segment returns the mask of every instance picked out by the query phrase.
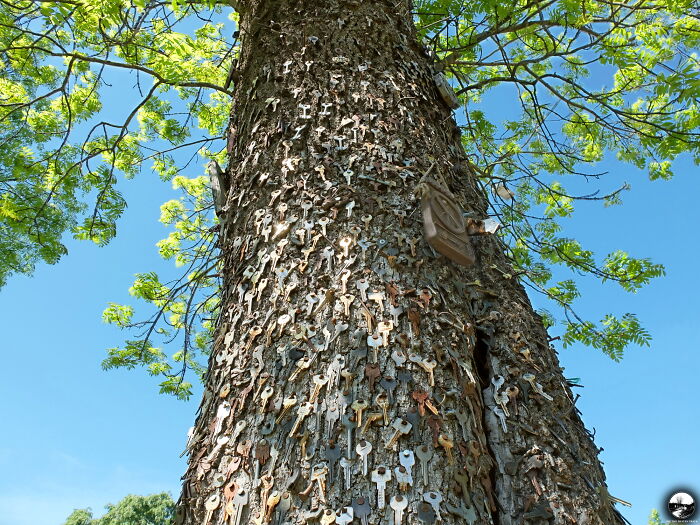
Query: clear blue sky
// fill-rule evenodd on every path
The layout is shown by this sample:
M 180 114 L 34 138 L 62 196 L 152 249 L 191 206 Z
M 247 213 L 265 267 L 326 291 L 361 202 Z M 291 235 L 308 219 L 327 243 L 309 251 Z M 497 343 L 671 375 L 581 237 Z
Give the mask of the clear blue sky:
M 101 323 L 101 313 L 108 301 L 129 302 L 128 289 L 136 272 L 171 269 L 157 257 L 154 244 L 166 234 L 157 219 L 161 202 L 178 196 L 146 170 L 140 178 L 122 185 L 130 206 L 119 223 L 118 239 L 105 248 L 70 241 L 70 253 L 58 266 L 40 266 L 33 278 L 15 277 L 0 294 L 0 325 L 3 330 L 4 376 L 0 382 L 4 431 L 0 437 L 0 525 L 59 525 L 74 508 L 90 507 L 100 516 L 104 505 L 130 493 L 143 494 L 169 490 L 176 499 L 186 462 L 178 458 L 199 402 L 200 391 L 187 403 L 157 394 L 157 381 L 140 370 L 103 372 L 99 366 L 106 348 L 121 343 L 125 334 Z M 588 428 L 596 428 L 596 443 L 605 449 L 601 456 L 606 468 L 611 494 L 634 503 L 632 509 L 620 509 L 634 525 L 644 525 L 650 509 L 664 505 L 664 496 L 677 485 L 700 490 L 700 454 L 697 449 L 699 422 L 695 387 L 700 361 L 700 312 L 697 228 L 699 219 L 697 167 L 679 162 L 675 181 L 651 183 L 631 167 L 605 163 L 615 179 L 633 184 L 623 206 L 604 209 L 599 204 L 580 204 L 576 218 L 567 223 L 568 233 L 601 254 L 620 248 L 665 264 L 669 274 L 635 295 L 626 294 L 611 284 L 603 286 L 587 280 L 578 308 L 584 316 L 599 319 L 606 313 L 636 312 L 654 338 L 651 349 L 631 348 L 622 363 L 615 363 L 598 351 L 579 347 L 559 351 L 568 377 L 580 377 L 586 387 L 578 404 Z M 535 297 L 537 306 L 548 306 Z

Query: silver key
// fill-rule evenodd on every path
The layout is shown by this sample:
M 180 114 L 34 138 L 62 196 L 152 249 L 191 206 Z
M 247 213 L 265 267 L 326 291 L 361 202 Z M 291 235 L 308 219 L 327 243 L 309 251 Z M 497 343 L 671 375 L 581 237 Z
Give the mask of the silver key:
M 371 479 L 377 486 L 377 504 L 379 509 L 383 509 L 385 505 L 386 484 L 391 480 L 391 471 L 385 467 L 381 466 L 372 471 Z
M 390 502 L 390 506 L 394 511 L 394 525 L 402 525 L 403 516 L 404 512 L 408 505 L 408 500 L 404 497 L 400 495 L 396 495 L 392 497 Z
M 428 487 L 428 464 L 433 456 L 433 452 L 431 448 L 425 445 L 420 445 L 416 450 L 415 454 L 421 462 L 421 468 L 423 479 L 424 487 Z
M 232 515 L 232 525 L 238 525 L 240 524 L 244 506 L 248 503 L 249 496 L 247 491 L 243 488 L 239 488 L 237 492 L 233 495 L 232 502 L 234 507 L 234 511 Z
M 353 462 L 345 457 L 341 457 L 339 462 L 341 467 L 343 468 L 344 473 L 345 489 L 349 491 L 351 483 L 351 478 Z
M 415 457 L 413 451 L 407 449 L 399 452 L 399 461 L 400 465 L 405 467 L 410 475 L 412 472 L 412 468 L 415 463 Z
M 365 477 L 368 472 L 368 456 L 372 449 L 372 446 L 370 442 L 365 440 L 362 440 L 357 444 L 356 449 L 357 454 L 361 457 L 362 463 L 362 473 Z
M 368 301 L 366 292 L 369 287 L 369 282 L 365 279 L 361 279 L 357 281 L 356 286 L 358 290 L 359 290 L 363 301 L 366 302 Z
M 429 503 L 433 508 L 437 516 L 437 521 L 442 521 L 440 510 L 440 504 L 443 500 L 442 496 L 439 492 L 435 491 L 431 491 L 423 494 L 423 498 L 425 502 Z

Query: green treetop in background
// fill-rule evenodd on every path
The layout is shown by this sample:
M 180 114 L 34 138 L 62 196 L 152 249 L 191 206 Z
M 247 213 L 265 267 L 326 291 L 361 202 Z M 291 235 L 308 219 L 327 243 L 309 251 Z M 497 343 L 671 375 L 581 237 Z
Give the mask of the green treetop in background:
M 227 3 L 216 1 L 84 0 L 60 1 L 6 0 L 0 8 L 0 286 L 12 273 L 31 273 L 39 260 L 54 264 L 66 251 L 61 239 L 66 234 L 105 245 L 116 233 L 116 222 L 126 205 L 116 183 L 150 169 L 183 193 L 162 205 L 161 220 L 171 231 L 159 245 L 160 254 L 181 268 L 178 278 L 165 281 L 151 271 L 139 274 L 130 292 L 154 306 L 155 315 L 135 322 L 133 306 L 111 304 L 104 314 L 105 321 L 138 330 L 123 347 L 110 349 L 104 367 L 146 367 L 151 374 L 166 376 L 160 390 L 186 398 L 191 388 L 183 376 L 189 368 L 201 373 L 218 304 L 218 259 L 210 194 L 201 166 L 210 158 L 225 162 L 225 133 L 230 105 L 229 72 L 238 52 L 238 41 L 232 37 L 237 15 Z M 565 346 L 579 340 L 619 360 L 627 344 L 648 345 L 650 337 L 633 314 L 605 314 L 598 323 L 581 318 L 574 310 L 580 274 L 615 282 L 632 293 L 664 273 L 662 266 L 619 250 L 599 257 L 565 231 L 566 218 L 573 216 L 578 201 L 599 200 L 602 205 L 621 204 L 621 194 L 630 187 L 594 170 L 607 153 L 646 172 L 651 179 L 671 179 L 671 162 L 683 153 L 700 160 L 700 70 L 697 51 L 700 40 L 700 20 L 694 0 L 634 0 L 624 3 L 601 0 L 546 0 L 486 1 L 417 0 L 414 15 L 418 33 L 438 68 L 448 76 L 462 104 L 456 115 L 462 126 L 464 147 L 492 204 L 491 213 L 504 225 L 499 233 L 522 283 L 550 298 L 558 309 Z M 133 103 L 120 107 L 104 103 L 115 90 L 131 90 Z M 179 336 L 183 344 L 168 355 L 160 348 Z M 585 196 L 573 194 L 581 185 L 586 179 Z M 556 318 L 543 311 L 547 323 L 554 324 Z
M 128 495 L 115 505 L 110 504 L 106 506 L 107 510 L 106 514 L 100 518 L 93 520 L 92 513 L 89 509 L 76 509 L 67 519 L 63 525 L 170 525 L 174 515 L 175 504 L 169 494 L 162 493 L 145 496 Z

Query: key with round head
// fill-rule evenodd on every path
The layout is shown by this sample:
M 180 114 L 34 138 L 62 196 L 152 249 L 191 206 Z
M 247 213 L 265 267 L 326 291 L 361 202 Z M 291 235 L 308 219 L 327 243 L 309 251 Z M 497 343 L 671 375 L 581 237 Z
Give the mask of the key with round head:
M 424 487 L 428 487 L 429 480 L 428 479 L 428 465 L 433 456 L 433 452 L 431 448 L 426 445 L 422 445 L 416 448 L 415 454 L 418 458 L 421 463 L 421 468 L 423 480 Z
M 273 490 L 269 495 L 266 500 L 265 507 L 265 522 L 269 523 L 271 519 L 275 508 L 281 499 L 281 493 L 277 490 Z
M 351 405 L 352 410 L 354 411 L 356 415 L 355 420 L 357 428 L 361 428 L 362 424 L 362 412 L 370 405 L 364 400 L 355 400 Z
M 356 287 L 360 292 L 362 301 L 367 302 L 368 300 L 367 295 L 367 291 L 369 287 L 369 283 L 366 279 L 362 278 L 364 279 L 359 279 L 356 283 Z
M 210 523 L 212 516 L 214 512 L 219 506 L 221 502 L 220 496 L 217 491 L 217 493 L 213 494 L 206 500 L 204 505 L 206 511 L 204 520 L 203 525 L 207 525 Z
M 276 516 L 273 525 L 281 525 L 287 513 L 290 509 L 292 504 L 292 496 L 290 492 L 286 491 L 283 492 L 280 500 L 276 508 Z
M 375 404 L 381 408 L 383 416 L 384 424 L 386 427 L 389 423 L 389 418 L 388 414 L 389 404 L 388 396 L 385 394 L 378 394 L 375 398 Z
M 404 466 L 400 465 L 400 466 L 395 467 L 394 471 L 397 482 L 401 491 L 407 491 L 409 486 L 413 486 L 413 479 L 411 473 Z
M 372 445 L 369 441 L 363 440 L 357 444 L 356 449 L 357 454 L 360 456 L 362 463 L 362 473 L 365 477 L 368 472 L 368 456 L 372 449 Z
M 297 410 L 297 417 L 288 435 L 291 439 L 297 432 L 303 421 L 307 416 L 313 412 L 313 403 L 306 402 L 301 404 Z
M 385 447 L 387 449 L 394 449 L 401 435 L 404 435 L 411 431 L 412 425 L 406 419 L 398 418 L 393 421 L 392 426 L 396 432 L 387 443 Z
M 325 458 L 328 463 L 328 471 L 329 483 L 333 484 L 334 478 L 335 466 L 337 461 L 339 460 L 342 454 L 341 448 L 336 443 L 330 442 L 325 448 Z
M 390 506 L 394 512 L 394 525 L 402 525 L 402 523 L 404 512 L 408 505 L 408 500 L 404 497 L 400 495 L 394 495 L 390 502 Z
M 415 463 L 415 456 L 414 452 L 409 449 L 405 449 L 399 453 L 399 461 L 400 465 L 405 467 L 410 474 L 412 471 L 412 469 Z
M 368 335 L 366 342 L 368 346 L 373 352 L 373 360 L 375 364 L 378 360 L 378 350 L 382 345 L 383 341 L 381 336 L 377 334 Z
M 339 463 L 343 471 L 344 475 L 345 489 L 349 491 L 351 483 L 352 468 L 354 464 L 352 461 L 343 456 L 340 459 Z
M 303 356 L 296 364 L 296 368 L 288 378 L 288 382 L 294 382 L 297 378 L 302 372 L 310 367 L 312 360 L 309 356 Z
M 354 512 L 354 516 L 359 518 L 362 525 L 368 525 L 368 518 L 371 512 L 371 510 L 368 499 L 364 497 L 359 497 L 354 499 L 352 503 L 352 507 Z
M 248 504 L 249 496 L 248 491 L 241 487 L 237 490 L 232 499 L 231 502 L 233 505 L 233 511 L 231 525 L 240 525 L 241 519 L 243 512 L 243 508 Z
M 442 496 L 439 492 L 435 491 L 430 491 L 423 494 L 423 498 L 425 502 L 431 505 L 439 521 L 442 521 L 440 510 L 440 504 L 443 500 Z
M 383 414 L 380 412 L 371 412 L 366 415 L 364 424 L 360 433 L 360 435 L 364 435 L 367 431 L 371 425 L 371 424 L 375 422 L 383 419 Z
M 227 444 L 230 440 L 230 436 L 219 436 L 216 440 L 216 444 L 215 446 L 207 457 L 207 461 L 213 460 L 217 455 L 221 448 Z
M 444 448 L 447 456 L 448 464 L 450 465 L 454 465 L 455 461 L 453 452 L 454 442 L 449 435 L 443 433 L 438 436 L 438 444 Z
M 312 382 L 314 386 L 309 399 L 309 403 L 315 404 L 317 400 L 321 390 L 328 382 L 328 377 L 322 374 L 317 374 L 312 377 Z
M 340 412 L 337 401 L 329 401 L 325 415 L 325 436 L 327 441 L 333 438 L 333 430 L 335 425 L 340 418 Z
M 535 375 L 531 373 L 527 373 L 522 376 L 524 380 L 528 382 L 535 391 L 540 395 L 549 401 L 553 401 L 553 397 L 547 394 L 543 391 L 542 387 L 539 383 L 535 381 Z
M 297 402 L 297 398 L 294 392 L 290 397 L 284 398 L 282 404 L 282 408 L 278 416 L 275 421 L 275 425 L 279 425 L 282 420 L 284 419 L 291 409 Z
M 428 374 L 429 382 L 429 386 L 434 387 L 435 385 L 434 374 L 434 370 L 437 366 L 438 362 L 434 359 L 423 359 L 419 364 Z
M 213 436 L 217 436 L 221 431 L 224 420 L 230 415 L 231 411 L 231 404 L 227 401 L 223 401 L 219 406 L 215 418 L 215 422 L 216 420 Z
M 340 295 L 339 299 L 343 306 L 345 316 L 348 317 L 350 316 L 350 307 L 353 302 L 355 298 L 355 296 L 351 294 Z
M 260 395 L 261 401 L 259 412 L 262 416 L 266 410 L 268 401 L 274 394 L 274 387 L 270 386 L 266 386 L 262 391 Z
M 237 421 L 231 436 L 231 443 L 236 443 L 241 433 L 247 426 L 247 421 L 246 421 L 242 419 L 238 421 Z
M 507 428 L 506 415 L 503 410 L 499 407 L 491 407 L 492 412 L 498 417 L 502 428 L 504 433 L 507 433 Z
M 336 523 L 336 514 L 333 510 L 329 509 L 326 509 L 321 515 L 320 520 L 320 524 L 323 525 L 330 525 Z

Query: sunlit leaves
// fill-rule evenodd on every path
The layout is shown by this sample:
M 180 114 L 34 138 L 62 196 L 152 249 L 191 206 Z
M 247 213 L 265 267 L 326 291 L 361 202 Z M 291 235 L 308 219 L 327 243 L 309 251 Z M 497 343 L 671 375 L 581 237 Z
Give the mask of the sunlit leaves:
M 581 342 L 586 345 L 601 350 L 617 362 L 622 358 L 624 349 L 631 343 L 640 346 L 649 346 L 651 338 L 650 334 L 642 327 L 634 314 L 628 313 L 619 318 L 612 315 L 607 315 L 597 324 L 589 321 L 565 322 L 566 330 L 562 339 L 565 347 L 569 346 L 575 342 Z
M 155 171 L 167 180 L 178 172 L 171 152 L 185 146 L 198 125 L 201 130 L 193 144 L 194 150 L 222 136 L 228 108 L 228 94 L 220 92 L 232 55 L 224 24 L 206 20 L 221 17 L 222 9 L 210 2 L 177 4 L 177 17 L 172 10 L 156 4 L 123 0 L 79 1 L 69 3 L 61 2 L 28 2 L 34 8 L 5 2 L 0 7 L 0 130 L 3 151 L 0 155 L 0 187 L 2 226 L 0 248 L 0 287 L 11 273 L 31 273 L 37 261 L 56 262 L 66 251 L 61 241 L 65 233 L 103 245 L 116 235 L 116 222 L 126 206 L 117 188 L 118 179 L 138 174 L 146 157 L 154 160 Z M 114 107 L 111 86 L 133 90 L 133 107 Z
M 663 273 L 664 268 L 647 260 L 616 252 L 602 259 L 577 240 L 561 233 L 567 219 L 575 215 L 577 200 L 599 200 L 604 207 L 621 203 L 627 182 L 608 184 L 604 173 L 596 173 L 595 166 L 609 154 L 646 172 L 651 179 L 672 179 L 672 161 L 685 153 L 700 164 L 700 63 L 697 55 L 700 33 L 692 0 L 637 0 L 622 5 L 596 0 L 558 0 L 552 3 L 512 2 L 480 2 L 460 3 L 423 1 L 416 4 L 418 28 L 429 41 L 428 46 L 444 66 L 465 101 L 464 147 L 481 174 L 485 190 L 503 182 L 516 192 L 513 200 L 504 201 L 491 191 L 493 212 L 505 226 L 500 232 L 509 247 L 516 269 L 524 275 L 524 280 L 562 306 L 569 318 L 568 339 L 601 345 L 609 333 L 612 345 L 644 340 L 634 334 L 635 324 L 610 322 L 596 331 L 590 327 L 571 314 L 578 293 L 575 279 L 552 283 L 552 270 L 567 269 L 575 276 L 590 274 L 604 281 L 613 281 L 632 293 Z M 570 194 L 566 187 L 582 188 L 581 176 L 593 176 L 583 195 Z
M 663 265 L 653 263 L 648 259 L 639 259 L 630 257 L 626 252 L 619 250 L 608 255 L 605 259 L 603 266 L 608 277 L 604 277 L 604 280 L 610 279 L 614 280 L 627 291 L 631 292 L 635 292 L 650 282 L 652 278 L 659 277 L 666 274 Z
M 79 509 L 72 512 L 63 525 L 171 525 L 175 511 L 175 503 L 167 492 L 145 496 L 128 495 L 116 504 L 110 504 L 106 506 L 107 511 L 102 517 L 93 519 L 93 512 L 89 509 Z

